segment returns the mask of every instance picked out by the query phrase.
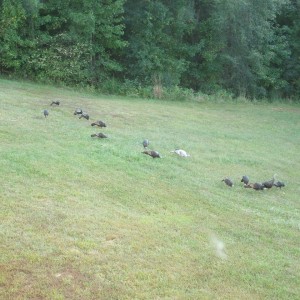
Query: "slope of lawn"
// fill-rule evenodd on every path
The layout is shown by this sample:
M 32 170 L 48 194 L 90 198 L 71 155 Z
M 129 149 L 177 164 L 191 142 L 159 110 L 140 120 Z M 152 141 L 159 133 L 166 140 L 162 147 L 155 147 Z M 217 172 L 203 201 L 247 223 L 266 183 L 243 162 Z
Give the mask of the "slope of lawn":
M 300 105 L 288 104 L 220 103 L 222 98 L 212 102 L 187 103 L 100 96 L 64 89 L 0 79 L 0 299 L 299 299 L 300 295 L 300 227 L 299 223 L 300 131 Z M 241 175 L 249 175 L 251 182 L 269 180 L 276 172 L 278 180 L 285 181 L 286 187 L 260 191 L 242 188 Z M 146 138 L 150 140 L 149 148 L 159 151 L 163 158 L 155 159 L 143 154 L 142 140 Z M 72 113 L 79 106 L 90 114 L 90 120 L 80 119 Z M 192 156 L 184 159 L 169 152 L 177 148 L 185 149 Z M 107 122 L 107 128 L 97 129 L 90 126 L 91 122 L 99 119 Z M 233 188 L 228 187 L 220 180 L 229 176 L 235 183 Z M 106 133 L 108 139 L 92 139 L 90 135 L 99 132 Z M 54 100 L 60 100 L 61 106 L 51 108 L 49 104 Z M 44 118 L 42 111 L 49 108 L 49 118 Z

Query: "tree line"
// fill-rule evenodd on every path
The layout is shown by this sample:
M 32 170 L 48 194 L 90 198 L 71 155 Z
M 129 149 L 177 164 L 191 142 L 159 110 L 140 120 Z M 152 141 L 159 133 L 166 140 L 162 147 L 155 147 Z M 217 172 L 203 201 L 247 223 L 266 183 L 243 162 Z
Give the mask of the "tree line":
M 244 96 L 250 98 L 296 98 L 300 96 L 300 0 L 134 0 L 0 0 L 0 70 L 1 74 L 70 85 L 90 86 L 100 90 L 105 88 L 112 89 L 136 87 L 143 88 L 157 86 L 157 96 L 160 96 L 160 88 L 178 88 L 207 93 L 213 93 L 223 90 L 235 96 Z

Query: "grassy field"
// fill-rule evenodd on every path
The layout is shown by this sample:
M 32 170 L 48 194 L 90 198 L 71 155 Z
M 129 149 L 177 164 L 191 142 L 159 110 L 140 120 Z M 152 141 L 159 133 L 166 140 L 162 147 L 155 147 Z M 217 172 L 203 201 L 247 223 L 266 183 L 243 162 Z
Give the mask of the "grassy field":
M 0 299 L 237 299 L 300 299 L 300 227 L 299 223 L 300 141 L 300 106 L 280 103 L 270 104 L 232 103 L 206 102 L 192 103 L 153 101 L 91 95 L 66 89 L 12 81 L 0 80 L 0 259 Z M 252 182 L 270 180 L 275 173 L 286 184 L 286 188 L 261 191 L 242 188 L 241 176 L 247 174 Z M 143 138 L 150 139 L 150 148 L 160 152 L 162 159 L 154 159 L 141 153 Z M 73 116 L 74 109 L 81 107 L 91 115 L 90 121 Z M 181 158 L 169 152 L 176 148 L 182 148 L 192 155 L 188 158 Z M 89 125 L 99 118 L 107 123 L 107 128 L 97 130 Z M 109 139 L 92 139 L 90 135 L 97 132 L 108 134 Z M 235 185 L 232 189 L 220 181 L 225 177 L 233 178 Z M 61 106 L 50 107 L 51 100 L 61 100 Z M 49 118 L 43 118 L 43 108 L 49 109 Z

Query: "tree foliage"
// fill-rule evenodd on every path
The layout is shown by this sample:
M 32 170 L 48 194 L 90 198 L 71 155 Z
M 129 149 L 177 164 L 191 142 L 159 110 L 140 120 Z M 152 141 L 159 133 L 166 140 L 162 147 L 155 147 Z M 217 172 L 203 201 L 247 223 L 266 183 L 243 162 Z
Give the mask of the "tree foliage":
M 249 97 L 297 97 L 300 93 L 300 0 L 225 0 L 104 0 L 100 1 L 86 0 L 0 0 L 0 71 L 4 74 L 10 74 L 72 85 L 92 85 L 99 89 L 113 78 L 128 86 L 128 82 L 134 82 L 142 87 L 157 84 L 167 87 L 176 86 L 211 93 L 221 90 L 226 90 L 236 96 L 243 95 Z
M 21 34 L 25 19 L 25 12 L 22 5 L 21 1 L 17 0 L 3 0 L 2 5 L 0 23 L 0 62 L 1 72 L 7 72 L 5 73 L 13 72 L 19 69 L 22 63 L 22 50 L 26 40 L 23 39 Z

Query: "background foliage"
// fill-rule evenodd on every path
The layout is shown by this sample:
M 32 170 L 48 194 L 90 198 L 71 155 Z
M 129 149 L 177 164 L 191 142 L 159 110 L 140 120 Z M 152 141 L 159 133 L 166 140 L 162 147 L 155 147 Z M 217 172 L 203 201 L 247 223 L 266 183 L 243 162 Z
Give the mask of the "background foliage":
M 297 98 L 300 93 L 300 0 L 245 0 L 241 1 L 205 0 L 105 0 L 101 1 L 85 0 L 64 1 L 54 0 L 0 0 L 0 70 L 2 74 L 69 85 L 91 86 L 104 92 L 123 93 L 136 93 L 142 96 L 164 97 L 172 89 L 209 93 L 214 93 L 224 90 L 234 96 L 244 96 L 250 98 L 274 97 Z

